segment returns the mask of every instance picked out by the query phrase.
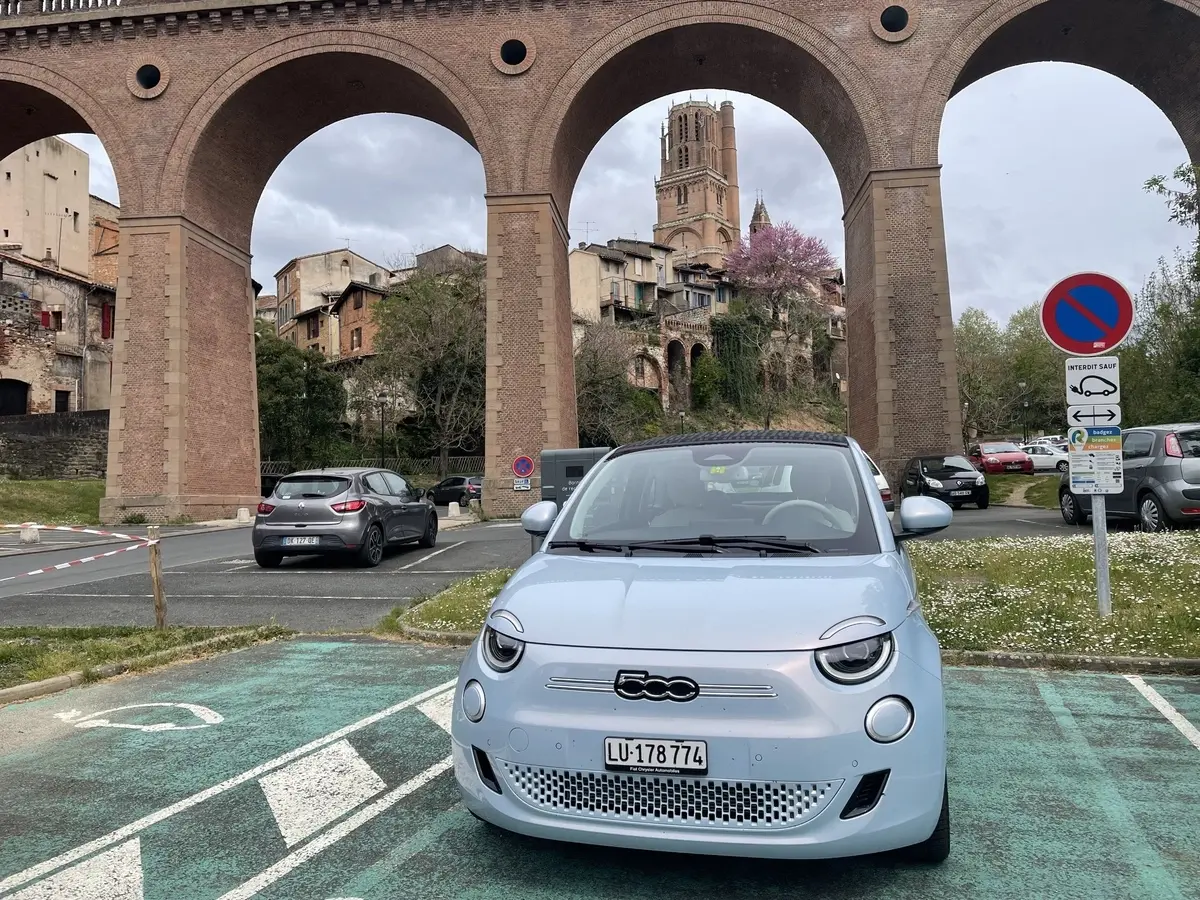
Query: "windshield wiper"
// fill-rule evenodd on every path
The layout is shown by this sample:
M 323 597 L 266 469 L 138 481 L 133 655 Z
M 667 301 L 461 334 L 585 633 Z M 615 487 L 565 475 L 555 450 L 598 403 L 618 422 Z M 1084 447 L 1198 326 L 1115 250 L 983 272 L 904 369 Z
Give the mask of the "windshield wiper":
M 819 553 L 824 552 L 806 542 L 791 541 L 782 536 L 724 536 L 702 535 L 697 537 L 633 543 L 629 545 L 631 549 L 639 549 L 690 552 L 709 550 L 720 553 L 724 548 L 735 549 L 760 550 L 764 556 L 769 551 L 796 553 Z
M 629 547 L 626 545 L 594 542 L 580 539 L 582 540 L 562 540 L 550 542 L 547 546 L 551 549 L 572 548 L 590 552 L 600 551 L 617 552 L 629 555 Z

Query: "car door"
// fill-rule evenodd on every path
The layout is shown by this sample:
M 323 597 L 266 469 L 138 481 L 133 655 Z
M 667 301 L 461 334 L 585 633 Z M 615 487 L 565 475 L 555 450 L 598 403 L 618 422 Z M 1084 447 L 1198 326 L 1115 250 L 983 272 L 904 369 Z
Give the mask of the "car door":
M 462 479 L 458 477 L 453 476 L 443 479 L 435 488 L 434 502 L 439 505 L 443 505 L 447 504 L 453 500 L 457 499 L 457 491 Z
M 385 471 L 383 474 L 395 498 L 394 507 L 397 514 L 399 539 L 409 539 L 420 537 L 424 530 L 428 507 L 421 501 L 420 492 L 402 475 L 393 471 Z
M 1122 437 L 1123 462 L 1122 467 L 1123 483 L 1121 493 L 1108 498 L 1115 512 L 1125 515 L 1134 515 L 1137 511 L 1137 497 L 1146 476 L 1148 468 L 1154 460 L 1155 436 L 1154 432 L 1133 430 L 1125 433 Z
M 382 472 L 376 471 L 366 474 L 362 479 L 365 490 L 378 510 L 379 521 L 384 531 L 386 541 L 391 542 L 400 539 L 397 530 L 399 526 L 399 517 L 397 513 L 397 497 L 395 497 Z
M 983 465 L 982 454 L 980 445 L 972 445 L 968 451 L 968 459 L 976 468 L 982 471 L 983 469 Z
M 920 471 L 920 461 L 915 459 L 910 461 L 904 472 L 903 481 L 903 497 L 909 497 L 918 496 L 921 494 Z

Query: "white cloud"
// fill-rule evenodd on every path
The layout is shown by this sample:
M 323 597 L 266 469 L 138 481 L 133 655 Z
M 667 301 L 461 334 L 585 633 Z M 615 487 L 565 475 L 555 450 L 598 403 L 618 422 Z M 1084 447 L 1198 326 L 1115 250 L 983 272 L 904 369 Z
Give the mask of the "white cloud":
M 1168 173 L 1187 158 L 1183 144 L 1165 116 L 1137 90 L 1102 72 L 1064 64 L 1036 64 L 1003 71 L 972 86 L 950 101 L 943 124 L 940 150 L 952 301 L 955 313 L 976 305 L 1003 319 L 1018 307 L 1037 301 L 1058 278 L 1083 269 L 1100 269 L 1138 289 L 1158 258 L 1191 241 L 1192 233 L 1168 222 L 1162 201 L 1143 192 L 1142 185 L 1152 175 Z M 274 272 L 293 256 L 350 244 L 358 252 L 384 263 L 404 254 L 446 243 L 483 250 L 487 239 L 483 170 L 477 153 L 458 137 L 436 125 L 402 116 L 376 115 L 347 120 L 320 131 L 292 152 L 269 180 L 255 218 L 252 242 L 254 274 L 268 292 L 274 290 Z M 762 190 L 774 221 L 788 220 L 825 240 L 840 259 L 844 244 L 841 201 L 831 165 L 811 134 L 784 112 L 750 96 L 698 89 L 691 95 L 736 103 L 743 228 L 748 222 L 756 191 Z M 572 241 L 652 234 L 655 211 L 653 181 L 659 170 L 659 128 L 669 103 L 676 96 L 639 107 L 608 132 L 587 158 L 568 213 Z M 92 191 L 109 199 L 117 199 L 111 166 L 94 136 L 67 136 L 92 154 Z

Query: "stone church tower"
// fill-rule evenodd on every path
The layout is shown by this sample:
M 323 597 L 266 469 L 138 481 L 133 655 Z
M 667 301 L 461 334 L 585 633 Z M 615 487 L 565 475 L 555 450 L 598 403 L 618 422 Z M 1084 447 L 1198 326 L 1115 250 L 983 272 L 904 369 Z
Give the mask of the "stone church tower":
M 719 108 L 705 101 L 689 101 L 672 106 L 661 136 L 661 175 L 656 184 L 658 214 L 654 230 L 654 242 L 676 248 L 677 262 L 706 263 L 716 268 L 723 268 L 725 254 L 741 240 L 736 145 L 733 104 L 726 100 Z
M 750 234 L 754 234 L 766 227 L 772 224 L 763 199 L 760 193 L 756 201 L 749 227 Z

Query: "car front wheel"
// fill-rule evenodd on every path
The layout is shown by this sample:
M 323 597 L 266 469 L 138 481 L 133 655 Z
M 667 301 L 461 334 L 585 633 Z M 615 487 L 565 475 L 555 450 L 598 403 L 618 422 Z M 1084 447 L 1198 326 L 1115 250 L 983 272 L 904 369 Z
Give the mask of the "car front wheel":
M 944 788 L 940 815 L 932 835 L 921 843 L 905 848 L 902 853 L 909 862 L 920 864 L 939 864 L 948 858 L 951 847 L 950 818 L 947 780 Z
M 438 525 L 436 516 L 431 513 L 427 518 L 426 528 L 418 542 L 418 546 L 425 549 L 431 548 L 435 546 L 438 532 Z

